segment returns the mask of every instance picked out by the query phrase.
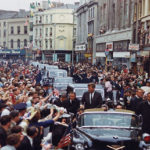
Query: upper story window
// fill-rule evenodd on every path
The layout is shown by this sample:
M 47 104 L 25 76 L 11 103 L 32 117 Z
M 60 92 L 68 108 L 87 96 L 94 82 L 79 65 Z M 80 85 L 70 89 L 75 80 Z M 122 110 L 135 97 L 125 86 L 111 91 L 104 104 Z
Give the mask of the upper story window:
M 42 16 L 40 16 L 39 24 L 40 23 L 42 23 Z
M 11 34 L 14 34 L 14 27 L 11 27 Z
M 17 42 L 17 48 L 20 48 L 20 39 L 18 39 Z
M 24 34 L 27 34 L 27 26 L 24 26 Z
M 24 39 L 24 47 L 27 47 L 27 39 Z
M 50 27 L 50 36 L 52 36 L 52 27 Z
M 53 17 L 51 13 L 50 18 L 50 22 L 52 22 L 52 19 Z
M 90 7 L 88 13 L 89 19 L 89 20 L 93 19 L 95 16 L 95 7 L 91 7 L 91 9 Z
M 36 23 L 38 23 L 38 17 L 36 17 Z
M 46 28 L 45 32 L 47 33 L 45 34 L 47 38 L 48 34 L 48 28 Z
M 20 26 L 17 26 L 17 34 L 20 34 Z
M 11 48 L 13 48 L 13 39 L 11 39 Z
M 4 30 L 3 35 L 5 38 L 6 36 L 6 30 Z
M 6 27 L 6 22 L 3 22 L 3 26 Z
M 48 40 L 46 39 L 45 42 L 45 46 L 47 50 L 48 47 Z
M 50 39 L 50 48 L 52 48 L 52 39 Z

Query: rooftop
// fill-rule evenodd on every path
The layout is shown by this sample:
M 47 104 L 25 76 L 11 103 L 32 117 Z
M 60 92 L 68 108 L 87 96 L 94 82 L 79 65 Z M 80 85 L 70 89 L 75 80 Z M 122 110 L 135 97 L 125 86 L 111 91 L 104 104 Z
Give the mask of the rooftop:
M 0 10 L 0 20 L 7 19 L 20 18 L 24 18 L 29 15 L 29 11 L 22 10 L 18 11 L 12 11 Z

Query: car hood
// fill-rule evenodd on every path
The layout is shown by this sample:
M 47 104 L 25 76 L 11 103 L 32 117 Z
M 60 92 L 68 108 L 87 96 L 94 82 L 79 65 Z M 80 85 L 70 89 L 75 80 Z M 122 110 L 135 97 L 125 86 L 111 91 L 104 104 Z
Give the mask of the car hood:
M 128 129 L 118 128 L 112 128 L 106 127 L 108 128 L 104 127 L 94 128 L 89 127 L 91 128 L 78 128 L 78 131 L 82 134 L 83 134 L 94 140 L 106 141 L 109 142 L 109 141 L 112 142 L 124 141 L 134 139 L 136 139 L 138 135 L 138 132 L 137 131 L 132 129 L 133 130 Z

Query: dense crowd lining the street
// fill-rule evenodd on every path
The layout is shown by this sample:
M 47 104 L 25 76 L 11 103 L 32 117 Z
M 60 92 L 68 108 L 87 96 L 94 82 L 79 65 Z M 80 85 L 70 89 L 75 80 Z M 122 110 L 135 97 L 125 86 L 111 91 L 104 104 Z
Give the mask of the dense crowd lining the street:
M 58 90 L 50 84 L 41 84 L 42 78 L 42 73 L 36 65 L 36 67 L 28 63 L 21 60 L 11 61 L 13 60 L 1 60 L 0 63 L 0 146 L 1 150 L 39 150 L 41 149 L 46 150 L 56 148 L 61 138 L 58 131 L 56 135 L 50 134 L 56 129 L 52 126 L 56 123 L 66 126 L 69 126 L 67 116 L 68 114 L 72 116 L 73 125 L 76 125 L 76 118 L 83 113 L 85 109 L 96 108 L 102 108 L 106 111 L 109 109 L 126 109 L 134 111 L 137 115 L 141 114 L 143 118 L 142 131 L 150 134 L 150 123 L 149 119 L 150 111 L 150 78 L 146 72 L 135 74 L 130 70 L 125 67 L 120 70 L 111 66 L 107 72 L 101 65 L 93 65 L 86 63 L 80 63 L 73 65 L 68 63 L 60 62 L 55 63 L 51 62 L 48 64 L 53 65 L 58 65 L 59 68 L 67 70 L 69 76 L 73 77 L 74 83 L 87 83 L 88 91 L 83 94 L 81 101 L 77 100 L 75 92 L 63 93 L 60 95 Z M 105 98 L 103 99 L 100 93 L 95 91 L 95 86 L 98 84 L 103 85 L 105 93 Z

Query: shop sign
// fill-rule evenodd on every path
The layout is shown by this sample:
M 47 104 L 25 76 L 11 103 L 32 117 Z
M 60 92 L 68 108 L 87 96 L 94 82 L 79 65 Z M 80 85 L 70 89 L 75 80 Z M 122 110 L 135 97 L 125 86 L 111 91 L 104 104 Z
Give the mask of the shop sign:
M 139 44 L 129 44 L 129 50 L 133 50 L 138 51 L 139 49 Z
M 84 44 L 82 45 L 76 45 L 75 50 L 76 51 L 85 51 L 86 49 L 86 45 Z
M 113 42 L 109 42 L 111 43 L 106 43 L 106 50 L 104 51 L 113 51 Z
M 92 56 L 92 54 L 84 54 L 85 57 L 88 58 Z

